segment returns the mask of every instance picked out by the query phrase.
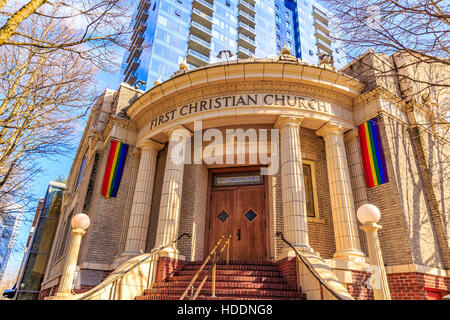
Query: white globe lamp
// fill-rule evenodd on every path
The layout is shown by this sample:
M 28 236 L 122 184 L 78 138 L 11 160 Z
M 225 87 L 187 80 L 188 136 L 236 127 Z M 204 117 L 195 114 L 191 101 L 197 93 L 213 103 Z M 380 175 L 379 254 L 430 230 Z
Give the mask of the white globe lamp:
M 74 216 L 71 221 L 71 225 L 73 229 L 78 229 L 85 230 L 89 227 L 90 223 L 90 219 L 89 216 L 83 213 L 79 213 Z
M 365 204 L 361 206 L 360 206 L 358 210 L 357 211 L 357 217 L 361 224 L 376 223 L 378 223 L 380 219 L 381 215 L 380 210 L 375 206 L 371 204 Z

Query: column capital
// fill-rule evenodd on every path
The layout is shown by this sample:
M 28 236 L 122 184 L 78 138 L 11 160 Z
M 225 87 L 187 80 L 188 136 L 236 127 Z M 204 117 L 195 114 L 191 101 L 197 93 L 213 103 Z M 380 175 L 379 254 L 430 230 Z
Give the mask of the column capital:
M 329 121 L 318 130 L 316 132 L 317 135 L 324 137 L 331 135 L 338 135 L 343 136 L 344 132 L 352 128 L 345 126 L 340 123 L 333 121 Z
M 72 229 L 71 232 L 71 234 L 75 236 L 76 235 L 78 235 L 83 236 L 86 232 L 85 230 L 81 229 Z
M 362 230 L 366 232 L 377 231 L 383 228 L 381 227 L 383 226 L 376 224 L 378 223 L 367 223 L 359 227 Z
M 349 131 L 350 132 L 345 133 L 344 138 L 345 143 L 347 143 L 356 139 L 359 137 L 358 132 L 359 131 L 355 128 Z
M 160 151 L 164 146 L 164 144 L 161 144 L 149 139 L 148 139 L 138 145 L 137 148 L 139 148 L 141 152 L 145 150 L 149 150 Z
M 280 129 L 285 126 L 293 126 L 300 127 L 301 124 L 304 119 L 304 117 L 293 116 L 285 115 L 280 115 L 275 123 L 274 127 Z
M 182 136 L 186 138 L 188 138 L 192 136 L 194 134 L 189 130 L 184 127 L 185 126 L 180 125 L 169 129 L 163 132 L 166 133 L 168 136 L 170 141 L 172 136 L 173 135 Z

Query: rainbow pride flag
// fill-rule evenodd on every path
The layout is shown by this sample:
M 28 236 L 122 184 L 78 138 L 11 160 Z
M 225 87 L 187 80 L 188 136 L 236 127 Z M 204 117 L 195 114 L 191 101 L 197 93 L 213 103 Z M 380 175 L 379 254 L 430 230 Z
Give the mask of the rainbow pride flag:
M 366 122 L 357 127 L 360 139 L 360 143 L 365 177 L 367 187 L 372 187 L 389 182 L 387 173 L 386 164 L 380 137 L 377 117 Z
M 127 154 L 128 149 L 128 145 L 114 140 L 112 140 L 104 176 L 102 188 L 102 195 L 107 198 L 116 197 L 119 187 L 122 176 Z

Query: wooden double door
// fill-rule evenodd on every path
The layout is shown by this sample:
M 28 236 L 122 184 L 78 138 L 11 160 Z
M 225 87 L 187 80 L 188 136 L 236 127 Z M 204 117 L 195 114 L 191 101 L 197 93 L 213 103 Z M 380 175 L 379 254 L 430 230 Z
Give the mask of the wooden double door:
M 227 187 L 211 187 L 210 192 L 211 193 L 210 202 L 208 253 L 212 250 L 222 235 L 232 234 L 230 250 L 230 260 L 241 261 L 264 261 L 268 260 L 266 230 L 267 216 L 265 191 L 265 184 L 258 185 Z

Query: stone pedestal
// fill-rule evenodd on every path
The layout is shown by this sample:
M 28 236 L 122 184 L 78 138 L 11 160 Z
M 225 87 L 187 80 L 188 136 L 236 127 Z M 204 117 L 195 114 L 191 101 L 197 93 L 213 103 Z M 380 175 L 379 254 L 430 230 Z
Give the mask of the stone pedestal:
M 367 239 L 368 248 L 369 254 L 369 260 L 370 264 L 377 267 L 376 272 L 372 276 L 372 283 L 374 295 L 375 300 L 391 300 L 391 296 L 388 284 L 387 277 L 381 250 L 378 235 L 378 230 L 382 228 L 381 226 L 375 223 L 367 223 L 360 227 L 360 229 L 365 231 Z
M 85 231 L 81 229 L 73 229 L 71 233 L 71 238 L 70 240 L 62 275 L 60 281 L 57 293 L 56 294 L 57 297 L 72 296 L 72 288 L 75 275 L 82 236 L 85 234 Z

